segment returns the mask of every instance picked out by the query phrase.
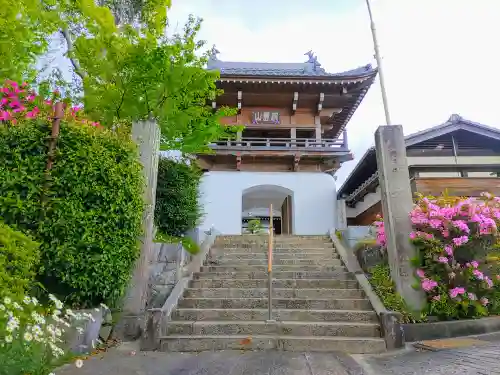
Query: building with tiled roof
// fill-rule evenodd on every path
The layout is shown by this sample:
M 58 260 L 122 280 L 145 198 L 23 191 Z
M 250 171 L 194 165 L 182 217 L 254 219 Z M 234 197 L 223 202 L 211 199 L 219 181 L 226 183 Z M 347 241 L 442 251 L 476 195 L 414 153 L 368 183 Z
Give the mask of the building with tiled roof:
M 306 53 L 307 61 L 299 63 L 265 63 L 220 61 L 217 56 L 218 52 L 214 47 L 206 69 L 219 71 L 220 75 L 217 85 L 224 93 L 211 103 L 214 110 L 222 106 L 234 107 L 238 109 L 237 115 L 223 119 L 223 123 L 245 126 L 234 140 L 224 140 L 210 145 L 214 153 L 198 155 L 198 162 L 206 173 L 203 181 L 202 198 L 204 202 L 205 217 L 203 226 L 208 228 L 212 225 L 225 234 L 239 234 L 245 230 L 245 223 L 255 216 L 265 223 L 270 214 L 271 204 L 274 215 L 276 232 L 286 234 L 324 234 L 335 225 L 335 182 L 332 176 L 342 163 L 353 158 L 348 146 L 346 126 L 372 84 L 378 71 L 369 65 L 339 73 L 330 73 L 325 70 L 311 51 Z
M 474 197 L 485 191 L 500 196 L 500 129 L 488 126 L 462 118 L 454 113 L 446 122 L 405 137 L 407 156 L 412 192 L 427 195 L 440 196 L 446 189 L 449 195 Z M 378 172 L 375 147 L 370 147 L 363 156 L 337 192 L 339 218 L 340 222 L 345 219 L 348 225 L 371 225 L 377 215 L 382 213 Z

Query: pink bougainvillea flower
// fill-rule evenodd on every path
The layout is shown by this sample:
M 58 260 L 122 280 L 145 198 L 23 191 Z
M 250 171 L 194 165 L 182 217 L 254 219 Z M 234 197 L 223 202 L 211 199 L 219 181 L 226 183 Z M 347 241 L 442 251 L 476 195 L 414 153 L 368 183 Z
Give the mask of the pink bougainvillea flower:
M 486 306 L 489 302 L 488 298 L 484 297 L 483 296 L 480 300 L 480 303 L 484 306 Z
M 469 299 L 473 301 L 476 300 L 477 300 L 477 298 L 475 294 L 473 293 L 468 293 L 467 295 Z
M 479 280 L 483 280 L 484 278 L 484 274 L 480 271 L 476 269 L 474 269 L 473 272 L 472 272 L 475 277 Z
M 413 240 L 417 238 L 417 236 L 416 232 L 412 231 L 409 236 L 409 238 Z
M 466 293 L 465 288 L 461 287 L 455 287 L 449 291 L 449 294 L 451 298 L 455 298 L 459 295 L 462 295 Z
M 441 295 L 437 295 L 432 298 L 434 301 L 440 301 L 441 299 Z
M 433 290 L 439 284 L 435 281 L 430 279 L 423 279 L 421 283 L 421 285 L 422 289 L 428 292 L 429 291 Z
M 419 278 L 424 278 L 425 276 L 425 274 L 423 270 L 422 269 L 418 269 L 417 268 L 416 273 Z
M 474 260 L 470 262 L 470 265 L 475 268 L 478 268 L 479 267 L 479 263 L 476 261 Z
M 453 256 L 453 247 L 449 245 L 445 245 L 444 248 L 444 249 L 448 256 Z
M 454 238 L 452 240 L 455 245 L 456 246 L 460 246 L 468 242 L 469 240 L 468 236 L 460 236 L 462 237 Z
M 450 233 L 449 234 L 449 230 L 446 229 L 441 232 L 444 238 L 445 236 L 445 238 L 449 237 Z
M 441 256 L 438 258 L 438 262 L 441 263 L 448 263 L 449 259 L 447 257 Z
M 32 102 L 36 99 L 36 95 L 32 94 L 31 94 L 26 97 L 27 101 Z
M 0 121 L 7 121 L 12 119 L 11 113 L 7 111 L 0 111 Z

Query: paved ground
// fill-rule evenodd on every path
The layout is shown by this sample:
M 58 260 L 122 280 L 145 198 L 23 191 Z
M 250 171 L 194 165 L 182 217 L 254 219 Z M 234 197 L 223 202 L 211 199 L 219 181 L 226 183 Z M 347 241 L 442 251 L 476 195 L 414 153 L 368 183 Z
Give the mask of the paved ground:
M 263 375 L 421 375 L 425 374 L 500 375 L 500 334 L 496 335 L 480 336 L 476 338 L 487 342 L 480 346 L 456 349 L 447 349 L 434 352 L 409 350 L 388 354 L 367 356 L 359 355 L 351 357 L 341 353 L 300 353 L 271 351 L 249 352 L 225 351 L 212 353 L 206 352 L 197 354 L 179 353 L 138 352 L 132 347 L 124 345 L 102 356 L 97 356 L 84 362 L 84 366 L 77 370 L 73 364 L 57 371 L 55 375 Z
M 420 351 L 410 350 L 393 354 L 387 354 L 376 356 L 354 356 L 363 367 L 366 374 L 375 375 L 390 375 L 394 374 L 403 375 L 444 374 L 481 375 L 491 375 L 500 374 L 500 334 L 490 334 L 492 335 L 471 336 L 470 338 L 478 339 L 482 341 L 482 345 L 465 348 L 455 349 L 446 349 L 433 352 L 427 351 Z
M 83 367 L 78 369 L 72 364 L 56 372 L 57 375 L 214 375 L 365 375 L 362 369 L 351 357 L 342 354 L 302 353 L 271 351 L 241 352 L 233 351 L 207 352 L 196 354 L 178 353 L 138 352 L 132 356 L 129 350 L 120 349 L 111 351 L 104 356 L 98 356 L 85 361 Z

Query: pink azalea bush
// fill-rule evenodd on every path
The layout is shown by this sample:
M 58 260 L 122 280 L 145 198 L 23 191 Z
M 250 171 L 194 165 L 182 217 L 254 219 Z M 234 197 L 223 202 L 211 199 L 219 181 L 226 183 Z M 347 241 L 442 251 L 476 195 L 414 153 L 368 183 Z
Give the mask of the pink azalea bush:
M 48 96 L 40 95 L 30 88 L 27 83 L 19 83 L 8 79 L 0 89 L 0 124 L 4 124 L 13 126 L 21 124 L 23 121 L 40 120 L 52 120 L 54 112 L 54 106 L 56 102 L 63 101 L 61 94 L 58 90 L 51 92 Z M 64 113 L 64 120 L 95 127 L 102 127 L 99 123 L 88 119 L 83 116 L 82 108 L 78 106 L 72 106 L 64 99 L 66 107 Z
M 436 316 L 440 319 L 472 318 L 500 313 L 500 275 L 487 275 L 482 260 L 498 242 L 499 236 L 498 228 L 500 224 L 500 198 L 484 192 L 479 200 L 444 197 L 439 198 L 422 197 L 418 200 L 410 214 L 413 230 L 409 235 L 409 239 L 417 249 L 418 257 L 412 261 L 417 268 L 416 275 L 418 282 L 417 286 L 426 292 L 428 302 L 426 314 Z M 377 231 L 377 243 L 382 246 L 386 246 L 386 237 L 382 218 L 378 218 L 375 224 Z

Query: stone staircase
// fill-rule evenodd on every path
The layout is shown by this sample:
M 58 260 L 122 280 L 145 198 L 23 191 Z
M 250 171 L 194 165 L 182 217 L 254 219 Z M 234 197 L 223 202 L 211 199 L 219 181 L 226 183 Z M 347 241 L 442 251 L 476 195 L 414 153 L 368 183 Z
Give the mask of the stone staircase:
M 380 328 L 376 314 L 360 289 L 353 275 L 347 272 L 328 237 L 310 236 L 275 236 L 273 263 L 273 321 L 268 321 L 267 236 L 219 236 L 211 250 L 211 257 L 194 277 L 167 324 L 167 335 L 160 339 L 162 350 L 167 351 L 247 350 L 278 349 L 292 351 L 344 351 L 350 353 L 377 353 L 385 350 L 385 343 L 380 334 Z

